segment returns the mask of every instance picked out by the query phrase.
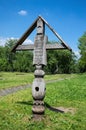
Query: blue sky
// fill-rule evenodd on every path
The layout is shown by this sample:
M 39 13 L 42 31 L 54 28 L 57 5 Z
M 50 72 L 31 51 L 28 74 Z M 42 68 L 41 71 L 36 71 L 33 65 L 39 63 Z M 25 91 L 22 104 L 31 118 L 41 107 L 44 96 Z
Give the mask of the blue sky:
M 77 53 L 78 49 L 77 48 L 78 44 L 78 40 L 83 34 L 86 30 L 86 0 L 63 0 L 57 1 L 59 0 L 0 0 L 0 45 L 3 45 L 6 39 L 11 38 L 20 38 L 21 36 L 27 29 L 37 17 L 39 15 L 41 15 L 55 30 L 63 39 L 73 50 L 73 51 Z M 49 37 L 50 42 L 51 41 L 56 40 L 58 41 L 54 35 L 48 30 L 46 32 Z M 32 41 L 32 36 L 30 38 Z

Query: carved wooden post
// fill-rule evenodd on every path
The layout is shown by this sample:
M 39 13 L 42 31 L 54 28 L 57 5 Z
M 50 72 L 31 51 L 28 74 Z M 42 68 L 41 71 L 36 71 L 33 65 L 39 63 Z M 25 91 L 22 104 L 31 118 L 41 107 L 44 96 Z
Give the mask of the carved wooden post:
M 35 38 L 34 47 L 34 54 L 33 61 L 33 65 L 35 65 L 36 69 L 34 73 L 35 78 L 32 85 L 32 95 L 34 100 L 33 107 L 32 109 L 33 113 L 39 114 L 40 113 L 44 113 L 45 108 L 44 107 L 44 102 L 43 100 L 45 96 L 45 92 L 46 88 L 44 78 L 43 80 L 45 73 L 43 70 L 44 64 L 45 66 L 47 62 L 46 57 L 46 48 L 47 38 L 48 37 L 44 36 L 44 32 L 45 30 L 43 21 L 39 18 L 39 20 L 37 22 L 37 34 Z
M 32 109 L 33 113 L 37 114 L 41 114 L 44 113 L 45 108 L 44 106 L 44 102 L 43 100 L 45 96 L 46 87 L 45 82 L 43 78 L 44 78 L 45 72 L 44 73 L 43 68 L 46 64 L 47 66 L 46 50 L 64 49 L 67 49 L 71 51 L 71 49 L 62 39 L 54 30 L 41 16 L 39 16 L 30 27 L 22 36 L 15 45 L 12 49 L 12 52 L 24 50 L 34 50 L 33 59 L 33 65 L 35 65 L 36 69 L 34 73 L 35 78 L 32 84 L 32 95 L 34 100 Z M 49 28 L 56 36 L 60 41 L 62 43 L 48 44 L 47 45 L 48 39 L 48 38 L 49 37 L 45 36 L 45 23 Z M 37 32 L 33 46 L 32 44 L 26 45 L 21 45 L 30 34 L 37 26 Z

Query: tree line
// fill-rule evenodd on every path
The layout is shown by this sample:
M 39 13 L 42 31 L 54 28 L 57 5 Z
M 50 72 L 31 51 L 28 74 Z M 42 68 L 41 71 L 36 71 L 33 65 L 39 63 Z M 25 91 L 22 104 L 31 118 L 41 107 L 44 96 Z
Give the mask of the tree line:
M 86 33 L 85 33 L 79 38 L 78 43 L 78 47 L 80 51 L 80 57 L 78 60 L 74 53 L 69 51 L 70 50 L 48 50 L 47 53 L 47 66 L 44 67 L 44 69 L 47 74 L 64 73 L 81 73 L 86 72 Z M 15 40 L 9 39 L 11 40 L 7 40 L 5 46 L 0 46 L 0 71 L 8 71 L 15 72 L 13 71 L 24 72 L 33 72 L 35 68 L 33 65 L 33 52 L 31 51 L 19 51 L 15 53 L 13 53 L 12 54 L 11 49 L 13 46 L 17 41 L 15 38 Z M 51 42 L 50 42 L 47 44 L 51 44 Z

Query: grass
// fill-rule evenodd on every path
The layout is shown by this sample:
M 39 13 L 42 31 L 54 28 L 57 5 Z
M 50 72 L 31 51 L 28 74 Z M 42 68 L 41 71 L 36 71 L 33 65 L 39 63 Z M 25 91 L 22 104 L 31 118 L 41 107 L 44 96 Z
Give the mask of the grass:
M 32 103 L 33 101 L 31 93 L 31 88 L 25 89 L 27 90 L 22 90 L 14 94 L 13 94 L 3 97 L 0 98 L 0 130 L 43 130 L 86 130 L 86 74 L 81 74 L 79 75 L 78 75 L 73 78 L 64 79 L 64 80 L 52 83 L 48 83 L 46 86 L 46 96 L 44 100 L 47 105 L 46 104 L 46 108 L 44 118 L 42 121 L 36 121 L 32 120 L 32 110 L 31 112 L 32 107 Z M 71 112 L 66 113 L 62 113 L 49 110 L 47 106 L 56 107 L 54 108 L 61 107 L 68 108 L 72 108 L 74 109 L 74 113 L 69 113 Z M 50 80 L 50 76 L 49 78 L 47 75 L 47 80 Z M 58 77 L 61 78 L 62 74 L 61 76 L 59 75 Z M 57 78 L 53 76 L 52 76 L 51 77 L 53 78 Z M 65 77 L 67 76 L 66 74 Z
M 10 73 L 6 72 L 0 72 L 0 89 L 11 88 L 9 87 L 13 87 L 17 86 L 15 87 L 22 85 L 31 84 L 34 78 L 34 74 L 32 73 L 27 73 L 13 72 L 15 73 L 8 72 Z M 46 82 L 48 80 L 52 80 L 62 78 L 66 78 L 70 76 L 71 77 L 76 76 L 72 74 L 73 75 L 67 75 L 63 74 L 65 75 L 46 75 L 45 78 Z
M 0 89 L 5 88 L 14 87 L 15 86 L 24 85 L 28 84 L 33 82 L 32 81 L 34 77 L 32 73 L 28 73 L 30 74 L 26 73 L 14 72 L 15 73 L 8 72 L 10 73 L 6 72 L 0 72 Z

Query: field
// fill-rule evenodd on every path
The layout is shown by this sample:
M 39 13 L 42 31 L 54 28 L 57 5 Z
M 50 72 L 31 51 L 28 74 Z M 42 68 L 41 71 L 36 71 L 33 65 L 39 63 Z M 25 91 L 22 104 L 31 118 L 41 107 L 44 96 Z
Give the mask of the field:
M 16 72 L 12 73 L 8 72 L 10 73 L 4 72 L 0 72 L 0 89 L 8 88 L 16 86 L 24 85 L 29 84 L 31 84 L 34 78 L 34 74 L 32 73 L 24 73 Z M 46 75 L 45 78 L 46 82 L 48 80 L 52 81 L 50 80 L 56 80 L 64 78 L 68 78 L 69 76 L 72 77 L 76 75 L 68 75 L 64 74 L 62 75 Z
M 32 116 L 33 117 L 31 109 L 32 109 L 32 105 L 33 101 L 31 93 L 31 87 L 6 96 L 1 96 L 0 99 L 0 130 L 48 130 L 86 130 L 86 74 L 74 74 L 68 75 L 64 74 L 66 75 L 46 75 L 45 78 L 46 81 L 57 80 L 57 81 L 51 83 L 47 83 L 46 86 L 46 96 L 44 100 L 46 109 L 45 108 L 45 113 L 42 120 L 40 121 L 33 120 Z M 0 89 L 4 89 L 10 87 L 18 86 L 20 85 L 31 84 L 34 77 L 33 74 L 21 73 L 5 73 L 1 72 L 0 75 Z M 64 111 L 64 113 L 60 113 L 62 112 L 60 110 Z

